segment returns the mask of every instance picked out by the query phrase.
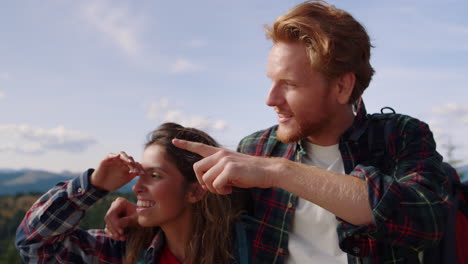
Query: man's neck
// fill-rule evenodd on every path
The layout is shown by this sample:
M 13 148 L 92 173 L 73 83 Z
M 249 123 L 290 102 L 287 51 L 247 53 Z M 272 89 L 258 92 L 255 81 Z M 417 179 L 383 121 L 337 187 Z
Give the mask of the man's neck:
M 317 135 L 311 135 L 306 138 L 307 141 L 313 144 L 321 146 L 329 146 L 333 145 L 338 144 L 340 139 L 343 134 L 348 128 L 352 126 L 353 122 L 354 122 L 355 116 L 353 112 L 352 107 L 346 107 L 341 113 L 336 115 L 328 124 L 326 128 L 322 129 Z

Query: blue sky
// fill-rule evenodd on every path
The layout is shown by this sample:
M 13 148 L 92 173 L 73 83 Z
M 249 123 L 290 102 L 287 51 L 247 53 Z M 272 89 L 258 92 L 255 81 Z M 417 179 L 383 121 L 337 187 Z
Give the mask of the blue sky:
M 301 1 L 284 0 L 194 1 L 119 1 L 24 0 L 20 1 L 2 1 L 0 15 L 0 168 L 35 168 L 59 172 L 65 170 L 77 172 L 96 165 L 109 152 L 125 151 L 139 159 L 146 134 L 164 121 L 174 121 L 208 130 L 223 146 L 234 149 L 241 138 L 254 131 L 276 124 L 276 115 L 264 102 L 271 82 L 265 75 L 266 57 L 272 44 L 264 36 L 263 25 L 270 24 L 280 15 Z M 348 11 L 365 25 L 375 47 L 372 51 L 372 61 L 376 74 L 364 97 L 369 112 L 379 111 L 382 106 L 392 106 L 399 112 L 414 116 L 429 123 L 438 141 L 440 152 L 445 153 L 443 146 L 449 142 L 457 146 L 454 157 L 468 162 L 468 144 L 465 139 L 468 134 L 468 22 L 466 16 L 468 2 L 461 0 L 431 1 L 381 1 L 363 0 L 355 1 L 338 0 L 329 2 Z

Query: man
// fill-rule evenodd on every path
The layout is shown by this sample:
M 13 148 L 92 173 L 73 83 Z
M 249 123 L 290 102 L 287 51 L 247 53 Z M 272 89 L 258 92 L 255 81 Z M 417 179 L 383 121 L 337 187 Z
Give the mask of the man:
M 447 209 L 446 180 L 441 168 L 441 157 L 436 151 L 432 134 L 425 123 L 405 115 L 395 115 L 390 118 L 391 134 L 387 135 L 388 151 L 376 162 L 371 147 L 384 136 L 380 133 L 373 133 L 375 124 L 365 110 L 361 95 L 368 85 L 374 72 L 370 64 L 370 41 L 365 29 L 349 13 L 322 2 L 304 2 L 277 19 L 272 27 L 267 29 L 267 36 L 274 42 L 268 58 L 267 75 L 273 81 L 266 102 L 278 114 L 278 125 L 255 133 L 243 139 L 236 152 L 175 139 L 173 143 L 177 146 L 204 156 L 194 167 L 201 184 L 211 192 L 222 194 L 231 193 L 232 187 L 249 188 L 253 205 L 245 219 L 250 235 L 252 263 L 418 263 L 423 260 L 423 253 L 438 243 L 444 231 Z

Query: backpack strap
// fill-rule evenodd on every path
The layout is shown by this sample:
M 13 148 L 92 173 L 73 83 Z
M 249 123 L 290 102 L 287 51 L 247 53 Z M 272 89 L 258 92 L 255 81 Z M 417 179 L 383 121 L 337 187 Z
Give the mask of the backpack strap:
M 381 109 L 381 114 L 373 114 L 369 116 L 368 133 L 368 147 L 370 160 L 369 161 L 371 165 L 385 172 L 389 171 L 390 167 L 390 163 L 385 158 L 388 153 L 389 140 L 391 132 L 391 128 L 388 125 L 388 121 L 394 117 L 395 111 L 389 107 L 385 107 Z M 390 113 L 386 113 L 383 111 L 387 109 L 391 111 Z

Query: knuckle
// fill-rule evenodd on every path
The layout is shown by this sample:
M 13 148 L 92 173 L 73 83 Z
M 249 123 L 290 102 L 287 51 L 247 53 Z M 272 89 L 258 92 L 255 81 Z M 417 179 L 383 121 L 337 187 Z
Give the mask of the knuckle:
M 114 205 L 114 202 L 117 206 L 118 205 L 125 202 L 127 200 L 123 199 L 125 198 L 120 197 L 116 198 L 116 199 L 113 203 Z
M 230 172 L 234 171 L 237 167 L 237 165 L 233 162 L 227 162 L 225 166 L 225 170 L 226 172 Z
M 210 178 L 211 178 L 209 174 L 205 174 L 201 177 L 202 179 L 205 183 L 209 182 Z
M 228 165 L 229 167 L 229 164 L 230 162 L 228 157 L 222 157 L 219 161 L 219 162 L 225 169 Z
M 235 160 L 234 157 L 230 156 L 223 156 L 220 160 L 225 166 L 232 165 L 232 164 Z
M 198 160 L 198 162 L 196 162 L 193 164 L 193 168 L 196 173 L 198 174 L 198 173 L 201 169 L 201 164 Z
M 214 182 L 213 183 L 213 188 L 218 192 L 222 189 L 223 185 L 220 181 L 216 181 Z
M 225 149 L 220 149 L 222 150 L 218 150 L 220 151 L 218 152 L 220 156 L 225 157 L 229 154 L 229 151 Z

